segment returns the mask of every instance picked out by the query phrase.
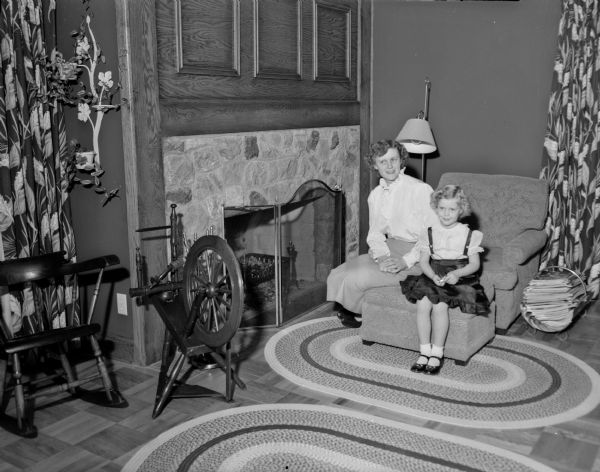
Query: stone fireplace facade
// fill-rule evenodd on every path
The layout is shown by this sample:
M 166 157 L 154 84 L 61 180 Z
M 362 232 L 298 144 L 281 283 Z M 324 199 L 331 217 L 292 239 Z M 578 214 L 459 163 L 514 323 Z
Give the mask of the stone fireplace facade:
M 163 138 L 163 150 L 166 204 L 166 222 L 169 218 L 171 204 L 177 204 L 176 212 L 180 215 L 185 246 L 189 247 L 196 239 L 210 233 L 224 237 L 224 207 L 283 204 L 291 198 L 300 185 L 309 180 L 319 179 L 332 188 L 340 187 L 345 195 L 345 228 L 346 258 L 358 255 L 358 220 L 360 137 L 359 125 L 339 127 L 314 128 L 193 136 L 176 136 Z

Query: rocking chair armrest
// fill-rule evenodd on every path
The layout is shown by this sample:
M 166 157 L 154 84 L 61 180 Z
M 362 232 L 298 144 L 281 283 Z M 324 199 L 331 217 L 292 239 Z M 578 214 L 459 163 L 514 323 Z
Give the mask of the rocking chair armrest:
M 119 258 L 115 255 L 106 255 L 78 262 L 64 264 L 58 269 L 59 275 L 63 275 L 78 274 L 89 271 L 103 269 L 120 263 Z
M 10 286 L 47 278 L 54 276 L 56 270 L 64 261 L 64 251 L 61 251 L 42 255 L 23 258 L 5 260 L 0 262 L 0 285 L 5 286 Z

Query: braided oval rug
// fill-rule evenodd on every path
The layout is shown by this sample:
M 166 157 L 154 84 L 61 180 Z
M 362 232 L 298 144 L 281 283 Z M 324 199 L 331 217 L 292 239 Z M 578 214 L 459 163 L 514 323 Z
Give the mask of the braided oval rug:
M 600 403 L 600 375 L 586 363 L 570 355 L 532 341 L 499 335 L 471 359 L 466 366 L 459 366 L 447 358 L 438 376 L 410 372 L 410 367 L 417 357 L 415 352 L 378 344 L 363 346 L 358 329 L 343 328 L 336 317 L 326 317 L 298 323 L 282 330 L 269 339 L 265 348 L 265 357 L 272 369 L 285 378 L 301 386 L 338 397 L 391 410 L 420 418 L 474 428 L 512 429 L 546 426 L 572 420 L 588 413 Z
M 331 406 L 296 404 L 266 404 L 234 408 L 209 414 L 189 421 L 167 431 L 141 448 L 124 466 L 122 472 L 207 472 L 211 471 L 232 472 L 282 472 L 287 471 L 318 472 L 339 472 L 446 471 L 450 470 L 508 472 L 546 472 L 554 470 L 527 457 L 483 443 L 441 432 Z

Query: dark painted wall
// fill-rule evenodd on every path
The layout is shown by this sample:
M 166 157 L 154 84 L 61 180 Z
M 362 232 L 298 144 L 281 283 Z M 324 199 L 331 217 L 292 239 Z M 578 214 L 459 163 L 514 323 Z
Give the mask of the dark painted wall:
M 121 198 L 114 199 L 105 206 L 101 204 L 102 198 L 92 190 L 76 187 L 72 193 L 71 201 L 78 260 L 82 260 L 105 254 L 116 254 L 122 263 L 119 269 L 107 272 L 105 279 L 115 282 L 103 286 L 94 318 L 104 326 L 106 338 L 114 343 L 112 352 L 107 353 L 118 359 L 131 360 L 132 327 L 131 302 L 127 296 L 129 316 L 117 315 L 116 292 L 127 294 L 130 285 L 127 268 L 129 264 L 124 175 L 121 121 L 120 114 L 111 111 L 104 117 L 100 134 L 100 149 L 102 166 L 106 172 L 101 181 L 109 188 L 120 187 Z M 116 21 L 114 3 L 106 0 L 97 0 L 92 2 L 93 13 L 92 28 L 106 58 L 106 64 L 99 66 L 99 71 L 111 70 L 116 81 L 118 74 Z M 61 0 L 57 2 L 58 14 L 58 22 L 59 48 L 66 58 L 73 54 L 73 40 L 70 35 L 71 31 L 77 28 L 84 14 L 81 0 Z M 75 109 L 67 109 L 67 138 L 75 137 L 84 145 L 91 149 L 91 127 L 77 120 Z
M 438 146 L 438 153 L 427 159 L 426 181 L 435 187 L 442 173 L 449 171 L 510 174 L 537 177 L 540 170 L 549 94 L 551 83 L 561 5 L 559 1 L 535 0 L 476 2 L 433 2 L 373 0 L 373 91 L 372 110 L 373 140 L 395 137 L 407 119 L 414 117 L 424 108 L 425 76 L 432 82 L 429 111 L 429 118 Z M 420 155 L 408 163 L 418 177 L 421 171 Z

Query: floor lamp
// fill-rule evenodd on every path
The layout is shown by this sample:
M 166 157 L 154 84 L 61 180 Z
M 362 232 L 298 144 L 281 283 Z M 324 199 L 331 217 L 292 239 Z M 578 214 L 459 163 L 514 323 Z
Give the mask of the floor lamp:
M 423 181 L 426 182 L 425 165 L 425 155 L 434 152 L 437 148 L 428 120 L 429 97 L 431 85 L 430 79 L 425 78 L 425 98 L 424 111 L 419 112 L 418 116 L 407 121 L 397 136 L 396 141 L 404 145 L 408 152 L 414 154 L 421 154 L 422 165 L 421 176 Z

